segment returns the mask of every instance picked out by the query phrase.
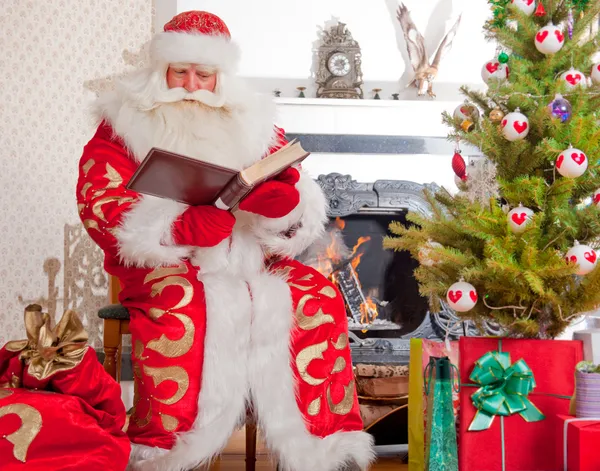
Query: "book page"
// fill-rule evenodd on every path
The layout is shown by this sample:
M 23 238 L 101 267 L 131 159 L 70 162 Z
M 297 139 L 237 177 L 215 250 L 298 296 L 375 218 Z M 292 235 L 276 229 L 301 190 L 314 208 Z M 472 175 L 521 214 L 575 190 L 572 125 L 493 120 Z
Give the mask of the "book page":
M 251 186 L 274 175 L 296 163 L 301 161 L 309 155 L 302 147 L 300 143 L 294 140 L 274 153 L 268 156 L 241 172 L 241 176 L 246 184 Z

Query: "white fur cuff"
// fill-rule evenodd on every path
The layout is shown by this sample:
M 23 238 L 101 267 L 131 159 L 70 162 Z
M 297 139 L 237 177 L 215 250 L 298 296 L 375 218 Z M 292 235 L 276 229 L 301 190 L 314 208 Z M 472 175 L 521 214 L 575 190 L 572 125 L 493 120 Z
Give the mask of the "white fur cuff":
M 182 258 L 188 257 L 191 249 L 186 246 L 175 246 L 172 237 L 172 225 L 185 210 L 187 205 L 173 201 L 150 196 L 143 196 L 138 203 L 134 204 L 131 210 L 126 213 L 120 226 L 116 229 L 115 234 L 121 259 L 126 265 L 133 265 L 141 267 L 150 267 L 180 264 Z

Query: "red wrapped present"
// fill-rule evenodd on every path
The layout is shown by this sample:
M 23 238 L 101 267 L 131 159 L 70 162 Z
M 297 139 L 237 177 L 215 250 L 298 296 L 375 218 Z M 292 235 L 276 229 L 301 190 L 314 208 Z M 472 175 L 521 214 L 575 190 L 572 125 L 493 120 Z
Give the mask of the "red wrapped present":
M 576 418 L 572 416 L 564 415 L 554 416 L 555 426 L 553 427 L 556 438 L 557 462 L 556 469 L 564 469 L 564 471 L 600 471 L 600 459 L 597 451 L 600 440 L 600 417 L 596 418 Z
M 463 337 L 460 341 L 459 350 L 461 383 L 460 402 L 460 434 L 459 470 L 467 471 L 555 471 L 557 467 L 554 453 L 540 453 L 533 450 L 547 450 L 550 443 L 555 443 L 554 429 L 546 418 L 558 414 L 568 414 L 570 398 L 574 390 L 574 368 L 583 357 L 582 343 L 578 341 L 537 340 Z

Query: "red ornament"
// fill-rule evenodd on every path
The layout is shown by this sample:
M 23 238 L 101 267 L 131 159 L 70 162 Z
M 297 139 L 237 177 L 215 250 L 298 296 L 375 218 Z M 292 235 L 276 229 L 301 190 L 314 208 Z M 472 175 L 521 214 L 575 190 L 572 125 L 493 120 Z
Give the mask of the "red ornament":
M 452 159 L 452 168 L 455 174 L 462 180 L 466 180 L 466 165 L 465 161 L 460 152 L 456 151 Z
M 542 17 L 546 16 L 546 12 L 544 7 L 541 1 L 538 2 L 534 15 L 537 17 Z

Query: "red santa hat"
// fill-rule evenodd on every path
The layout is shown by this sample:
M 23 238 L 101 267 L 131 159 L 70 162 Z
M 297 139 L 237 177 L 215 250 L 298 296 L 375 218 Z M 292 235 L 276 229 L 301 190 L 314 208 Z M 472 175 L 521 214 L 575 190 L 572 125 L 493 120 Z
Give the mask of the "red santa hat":
M 231 35 L 225 23 L 217 16 L 211 13 L 203 11 L 187 11 L 177 15 L 164 26 L 164 32 L 157 33 L 151 42 L 150 53 L 153 65 L 158 69 L 166 69 L 170 63 L 191 63 L 204 65 L 215 68 L 220 71 L 233 72 L 236 68 L 239 58 L 239 48 L 231 39 Z

